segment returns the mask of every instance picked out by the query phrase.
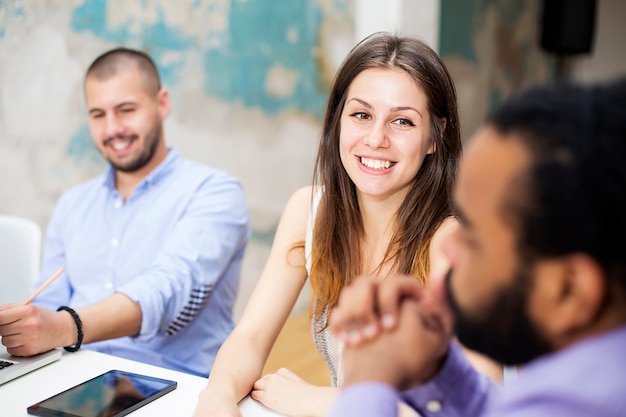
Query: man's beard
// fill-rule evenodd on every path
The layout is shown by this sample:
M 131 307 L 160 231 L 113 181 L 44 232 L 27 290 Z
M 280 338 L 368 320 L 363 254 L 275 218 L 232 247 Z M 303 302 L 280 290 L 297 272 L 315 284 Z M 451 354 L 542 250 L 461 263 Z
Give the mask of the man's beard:
M 150 132 L 146 136 L 145 146 L 141 153 L 134 159 L 122 165 L 115 162 L 107 158 L 108 161 L 114 169 L 122 172 L 129 173 L 135 172 L 141 169 L 151 161 L 155 154 L 159 143 L 159 139 L 161 132 L 161 127 L 155 125 L 155 128 Z M 131 140 L 137 140 L 136 135 L 131 135 Z
M 445 281 L 446 298 L 455 318 L 455 333 L 460 342 L 469 349 L 482 353 L 496 361 L 505 365 L 516 365 L 523 364 L 552 351 L 548 342 L 531 320 L 527 316 L 526 311 L 531 285 L 531 278 L 529 273 L 524 271 L 518 271 L 514 281 L 510 286 L 497 292 L 495 296 L 488 305 L 472 314 L 462 311 L 452 291 L 451 284 L 452 270 L 447 275 Z

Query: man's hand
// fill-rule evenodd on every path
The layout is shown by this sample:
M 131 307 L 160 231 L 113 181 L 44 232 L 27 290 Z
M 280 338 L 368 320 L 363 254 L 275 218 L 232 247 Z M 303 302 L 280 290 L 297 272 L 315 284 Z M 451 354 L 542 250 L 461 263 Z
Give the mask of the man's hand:
M 340 340 L 345 343 L 344 362 L 345 381 L 347 384 L 366 381 L 380 381 L 402 389 L 421 384 L 434 376 L 443 362 L 452 333 L 452 320 L 441 294 L 443 277 L 432 277 L 433 291 L 428 291 L 412 277 L 391 277 L 384 280 L 369 278 L 360 278 L 343 290 L 337 306 L 331 313 L 330 326 Z
M 65 312 L 55 312 L 32 305 L 23 305 L 12 304 L 0 306 L 0 336 L 2 336 L 2 344 L 6 346 L 9 353 L 16 356 L 30 356 L 50 350 L 56 347 L 70 345 L 76 342 L 75 338 L 76 332 L 75 325 L 70 315 Z M 74 335 L 74 340 L 70 336 L 65 340 L 66 335 Z
M 16 356 L 30 356 L 50 350 L 54 348 L 74 345 L 77 341 L 77 330 L 75 321 L 67 311 L 59 311 L 55 312 L 33 305 L 6 304 L 0 307 L 0 334 L 2 342 L 10 353 Z M 142 312 L 138 304 L 122 293 L 115 293 L 94 304 L 76 310 L 81 319 L 84 337 L 83 342 L 88 343 L 138 334 L 141 328 Z
M 431 326 L 451 334 L 453 326 L 452 316 L 447 307 L 443 290 L 444 276 L 431 276 L 431 286 L 427 289 L 413 277 L 405 276 L 397 276 L 382 280 L 368 277 L 359 278 L 349 286 L 342 290 L 337 306 L 333 309 L 330 319 L 330 328 L 346 346 L 359 346 L 368 340 L 376 338 L 383 330 L 392 330 L 396 328 L 401 304 L 406 300 L 418 301 L 422 306 L 422 317 Z
M 449 335 L 439 329 L 435 329 L 424 317 L 419 305 L 416 301 L 408 299 L 402 302 L 398 312 L 396 328 L 389 330 L 385 330 L 375 339 L 369 341 L 357 347 L 346 347 L 344 353 L 344 377 L 346 385 L 366 381 L 375 381 L 388 384 L 402 390 L 422 384 L 430 379 L 438 372 L 447 352 L 449 341 Z

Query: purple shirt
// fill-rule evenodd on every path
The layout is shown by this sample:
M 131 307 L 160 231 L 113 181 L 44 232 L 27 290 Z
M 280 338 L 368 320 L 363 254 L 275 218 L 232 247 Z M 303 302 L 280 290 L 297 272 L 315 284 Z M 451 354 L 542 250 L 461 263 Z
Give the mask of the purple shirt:
M 489 417 L 543 416 L 558 417 L 564 416 L 626 417 L 626 325 L 608 333 L 584 340 L 556 353 L 542 357 L 521 369 L 518 377 L 503 388 L 498 388 L 473 369 L 456 344 L 452 344 L 447 359 L 440 373 L 428 384 L 401 393 L 389 386 L 373 382 L 352 385 L 344 389 L 330 411 L 329 417 L 386 416 L 397 416 L 397 402 L 404 401 L 424 417 L 482 416 Z

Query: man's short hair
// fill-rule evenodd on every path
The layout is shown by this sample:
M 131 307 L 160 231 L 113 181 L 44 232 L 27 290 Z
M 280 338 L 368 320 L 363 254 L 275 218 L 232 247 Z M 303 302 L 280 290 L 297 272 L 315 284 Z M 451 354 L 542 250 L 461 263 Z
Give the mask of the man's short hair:
M 626 292 L 626 77 L 609 83 L 589 85 L 562 83 L 532 88 L 508 101 L 490 117 L 487 123 L 505 137 L 520 141 L 527 149 L 531 157 L 530 167 L 514 181 L 522 187 L 510 187 L 503 208 L 504 217 L 512 221 L 519 237 L 518 245 L 522 261 L 561 256 L 578 252 L 590 255 L 600 264 L 610 279 L 617 281 Z
M 130 68 L 136 68 L 143 74 L 144 84 L 149 94 L 156 95 L 161 88 L 161 83 L 157 68 L 155 64 L 148 54 L 138 50 L 121 47 L 107 51 L 95 59 L 88 69 L 85 78 L 93 76 L 100 80 L 106 80 L 114 76 L 120 72 L 128 70 Z

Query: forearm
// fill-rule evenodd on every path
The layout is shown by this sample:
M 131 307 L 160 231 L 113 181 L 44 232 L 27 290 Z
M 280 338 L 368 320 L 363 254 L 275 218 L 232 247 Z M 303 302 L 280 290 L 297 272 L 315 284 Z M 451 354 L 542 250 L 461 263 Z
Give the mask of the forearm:
M 232 333 L 220 348 L 208 379 L 207 385 L 200 395 L 200 399 L 216 396 L 237 403 L 251 392 L 254 383 L 261 375 L 264 364 L 267 358 L 268 354 L 246 338 L 238 336 L 236 333 Z
M 140 306 L 125 295 L 120 293 L 116 293 L 99 302 L 89 306 L 82 308 L 76 310 L 82 322 L 84 336 L 83 343 L 88 343 L 111 339 L 126 336 L 133 336 L 138 334 L 141 328 L 142 314 Z M 72 344 L 76 342 L 74 332 L 74 340 Z

